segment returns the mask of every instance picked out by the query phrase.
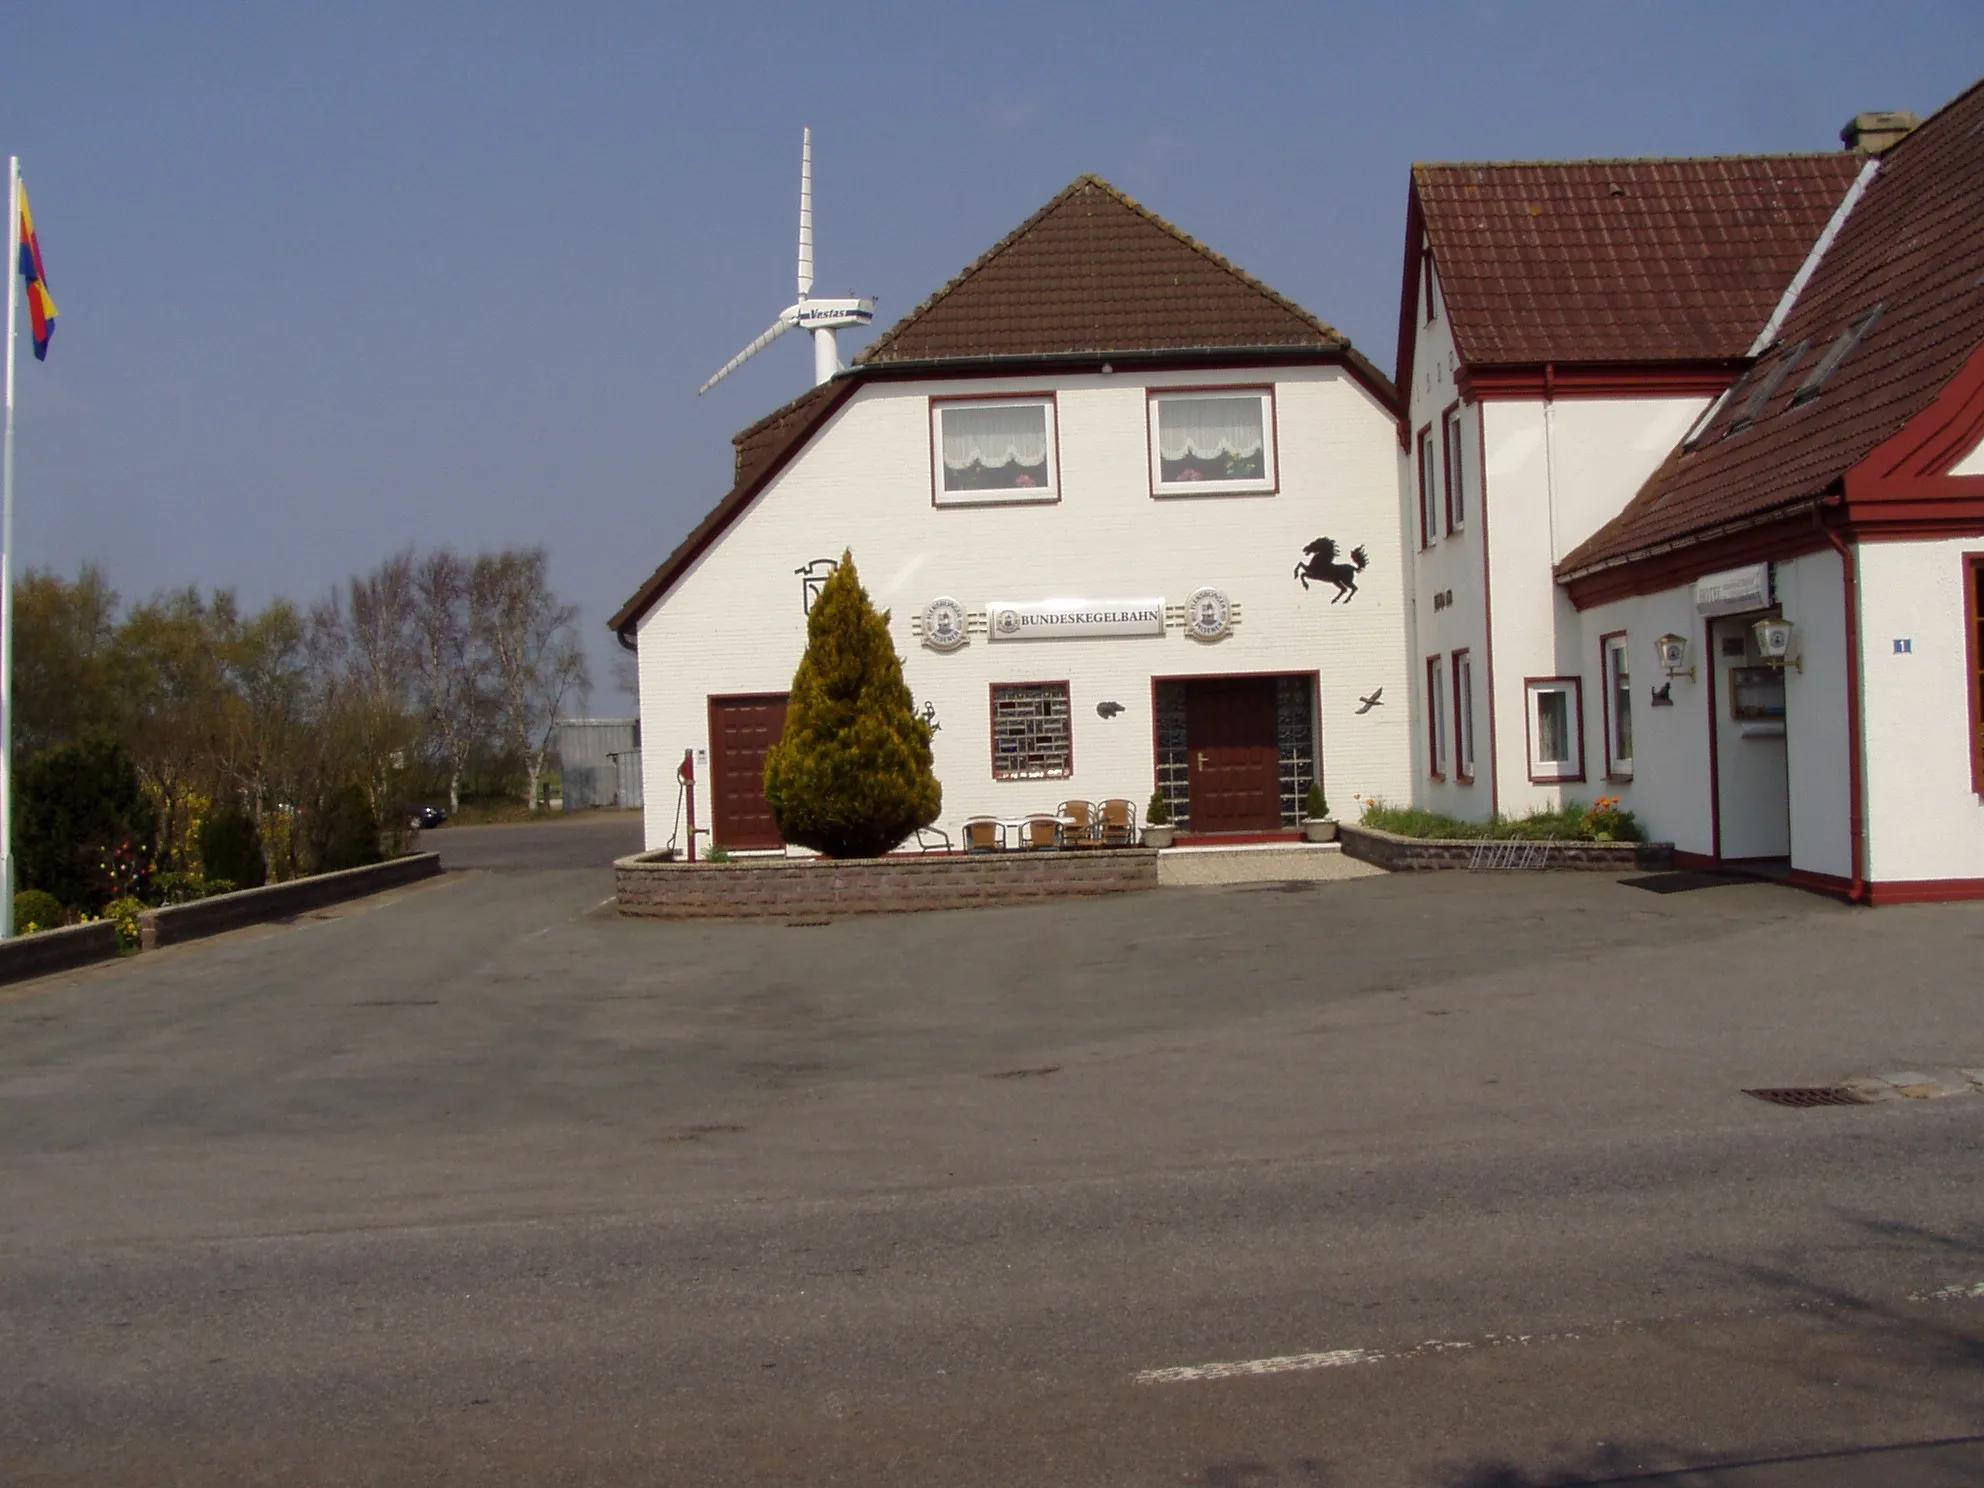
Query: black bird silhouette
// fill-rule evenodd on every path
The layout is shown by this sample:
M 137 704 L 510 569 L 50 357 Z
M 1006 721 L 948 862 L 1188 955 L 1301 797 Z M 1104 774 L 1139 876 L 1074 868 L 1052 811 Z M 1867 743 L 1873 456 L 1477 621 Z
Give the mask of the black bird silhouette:
M 1357 715 L 1361 715 L 1378 706 L 1382 706 L 1382 694 L 1383 690 L 1382 685 L 1367 697 L 1359 697 L 1360 705 L 1355 711 Z
M 1102 701 L 1097 704 L 1096 709 L 1097 714 L 1106 719 L 1121 715 L 1125 710 L 1124 705 L 1114 701 Z

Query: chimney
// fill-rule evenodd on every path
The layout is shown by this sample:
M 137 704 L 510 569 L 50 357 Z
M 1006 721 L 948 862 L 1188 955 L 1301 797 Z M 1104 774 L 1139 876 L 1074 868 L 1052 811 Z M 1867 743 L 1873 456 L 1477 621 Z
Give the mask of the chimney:
M 1846 150 L 1869 155 L 1882 154 L 1916 128 L 1920 121 L 1912 111 L 1860 112 L 1841 131 L 1840 137 Z

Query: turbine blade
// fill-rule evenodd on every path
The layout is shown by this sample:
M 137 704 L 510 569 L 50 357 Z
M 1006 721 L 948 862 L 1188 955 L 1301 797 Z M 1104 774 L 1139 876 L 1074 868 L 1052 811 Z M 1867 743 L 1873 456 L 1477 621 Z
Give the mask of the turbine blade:
M 753 341 L 698 389 L 699 396 L 751 357 L 791 328 L 793 322 L 782 316 L 769 329 Z
M 814 281 L 814 260 L 811 182 L 811 147 L 810 126 L 803 129 L 802 146 L 802 175 L 797 278 L 799 300 L 807 299 Z

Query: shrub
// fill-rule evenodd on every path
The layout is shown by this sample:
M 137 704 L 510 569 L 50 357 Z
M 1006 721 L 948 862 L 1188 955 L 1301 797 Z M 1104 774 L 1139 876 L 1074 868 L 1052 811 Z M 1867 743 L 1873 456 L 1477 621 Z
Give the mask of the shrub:
M 1322 788 L 1319 782 L 1313 782 L 1306 793 L 1305 808 L 1307 817 L 1312 820 L 1321 820 L 1327 817 L 1329 808 Z
M 141 890 L 150 870 L 155 814 L 141 787 L 135 767 L 121 745 L 106 739 L 92 739 L 46 751 L 26 763 L 18 781 L 18 850 L 20 882 L 51 894 L 64 905 L 92 912 L 117 895 Z
M 199 849 L 205 877 L 209 880 L 219 878 L 244 887 L 260 887 L 267 879 L 261 834 L 253 818 L 237 805 L 226 805 L 206 818 L 199 827 Z
M 63 906 L 53 895 L 38 889 L 29 889 L 16 894 L 14 900 L 14 920 L 15 934 L 25 934 L 59 927 L 66 921 Z
M 1484 838 L 1533 840 L 1641 842 L 1641 830 L 1632 814 L 1617 810 L 1617 798 L 1604 798 L 1591 809 L 1571 802 L 1554 811 L 1535 810 L 1515 819 L 1496 815 L 1485 822 L 1464 821 L 1418 808 L 1394 807 L 1376 799 L 1363 803 L 1363 824 L 1398 835 L 1424 839 L 1473 840 Z
M 1170 824 L 1171 819 L 1167 800 L 1161 791 L 1154 791 L 1145 811 L 1145 824 L 1151 826 L 1164 826 Z
M 379 826 L 367 793 L 358 784 L 347 784 L 332 793 L 315 816 L 310 835 L 313 872 L 332 872 L 368 865 L 382 860 Z
M 120 949 L 127 952 L 138 950 L 140 943 L 140 916 L 147 907 L 135 897 L 124 896 L 111 900 L 104 908 L 103 917 L 115 923 Z
M 915 716 L 885 615 L 877 614 L 860 582 L 851 554 L 845 553 L 839 567 L 822 588 L 808 621 L 808 644 L 793 681 L 783 737 L 767 756 L 765 792 L 783 839 L 837 858 L 878 856 L 891 850 L 918 828 L 933 823 L 941 811 L 942 791 L 933 771 L 929 724 Z
M 169 906 L 193 902 L 221 893 L 232 892 L 234 884 L 226 879 L 209 879 L 197 874 L 181 872 L 167 872 L 156 875 L 152 883 L 152 898 L 160 905 Z

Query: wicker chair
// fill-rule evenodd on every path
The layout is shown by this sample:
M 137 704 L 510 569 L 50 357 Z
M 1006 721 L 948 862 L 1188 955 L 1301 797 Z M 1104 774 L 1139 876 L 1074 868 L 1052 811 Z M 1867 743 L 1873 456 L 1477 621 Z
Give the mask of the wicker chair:
M 1021 848 L 1028 851 L 1054 850 L 1062 846 L 1062 822 L 1056 815 L 1036 814 L 1026 817 L 1021 824 Z
M 1112 798 L 1099 803 L 1098 838 L 1103 846 L 1132 846 L 1137 840 L 1137 808 L 1133 801 L 1123 798 Z
M 1071 800 L 1060 803 L 1057 810 L 1063 829 L 1063 845 L 1074 847 L 1094 846 L 1099 842 L 1097 813 L 1094 804 L 1085 800 Z
M 1003 824 L 998 818 L 981 816 L 968 819 L 962 827 L 964 845 L 966 853 L 996 852 L 1004 850 L 1006 844 Z

